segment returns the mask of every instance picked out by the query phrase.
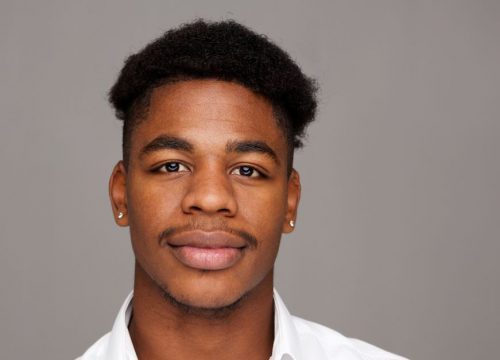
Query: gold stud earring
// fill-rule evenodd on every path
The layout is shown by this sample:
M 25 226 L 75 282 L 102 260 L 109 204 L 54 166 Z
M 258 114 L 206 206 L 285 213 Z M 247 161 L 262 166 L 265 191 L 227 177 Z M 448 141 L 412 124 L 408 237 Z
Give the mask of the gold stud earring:
M 123 212 L 119 212 L 117 217 L 119 218 L 117 219 L 122 219 L 124 217 L 124 213 Z

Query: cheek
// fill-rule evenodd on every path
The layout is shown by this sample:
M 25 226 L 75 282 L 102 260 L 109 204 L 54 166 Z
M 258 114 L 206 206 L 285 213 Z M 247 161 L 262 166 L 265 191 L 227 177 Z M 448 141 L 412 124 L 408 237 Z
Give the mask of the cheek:
M 235 193 L 237 198 L 239 217 L 245 222 L 253 228 L 258 239 L 262 241 L 272 242 L 281 236 L 282 225 L 286 212 L 287 201 L 286 198 L 286 188 L 282 185 L 280 186 L 271 186 L 264 188 L 246 189 L 238 189 Z
M 128 190 L 127 194 L 128 202 L 129 223 L 132 241 L 140 240 L 140 242 L 146 242 L 152 238 L 156 239 L 160 233 L 168 227 L 172 225 L 172 221 L 180 210 L 180 203 L 183 191 L 182 189 L 176 189 L 175 186 L 170 185 L 167 192 L 165 185 L 157 181 L 148 181 L 138 177 L 129 182 Z

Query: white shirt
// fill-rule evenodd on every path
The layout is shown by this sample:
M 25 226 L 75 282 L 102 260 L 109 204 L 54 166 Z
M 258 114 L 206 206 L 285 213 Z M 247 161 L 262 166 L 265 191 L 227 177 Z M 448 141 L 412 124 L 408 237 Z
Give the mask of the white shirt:
M 348 338 L 333 330 L 319 324 L 291 315 L 288 311 L 278 293 L 274 289 L 275 319 L 275 336 L 271 360 L 321 360 L 325 359 L 332 360 L 408 360 L 402 357 L 392 354 L 360 340 Z M 117 316 L 111 332 L 107 333 L 88 349 L 78 360 L 138 360 L 128 330 L 128 325 L 131 317 L 133 292 L 131 292 L 123 304 Z

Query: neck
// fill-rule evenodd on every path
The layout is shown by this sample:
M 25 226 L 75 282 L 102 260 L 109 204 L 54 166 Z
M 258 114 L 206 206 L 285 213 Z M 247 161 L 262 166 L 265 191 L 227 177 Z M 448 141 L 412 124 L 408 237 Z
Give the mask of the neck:
M 136 265 L 134 287 L 133 310 L 129 330 L 134 347 L 139 359 L 163 360 L 178 359 L 235 359 L 268 360 L 271 355 L 274 338 L 273 276 L 272 271 L 254 288 L 235 304 L 219 309 L 212 310 L 193 308 L 177 303 L 175 299 L 159 288 L 143 270 L 140 266 Z

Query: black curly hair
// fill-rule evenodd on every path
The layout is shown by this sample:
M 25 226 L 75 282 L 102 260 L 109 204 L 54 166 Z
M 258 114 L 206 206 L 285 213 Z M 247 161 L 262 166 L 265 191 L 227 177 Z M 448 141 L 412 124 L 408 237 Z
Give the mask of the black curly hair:
M 138 123 L 145 118 L 152 92 L 157 87 L 173 82 L 194 79 L 214 79 L 238 83 L 267 99 L 272 105 L 279 125 L 283 130 L 288 143 L 288 174 L 292 168 L 294 149 L 301 147 L 306 126 L 314 119 L 317 104 L 316 99 L 317 86 L 315 81 L 304 74 L 288 54 L 265 37 L 232 20 L 219 22 L 209 22 L 200 19 L 170 30 L 137 53 L 128 57 L 116 82 L 109 91 L 109 100 L 116 112 L 116 117 L 124 121 L 122 142 L 123 158 L 126 167 L 129 160 L 131 135 L 133 130 Z

